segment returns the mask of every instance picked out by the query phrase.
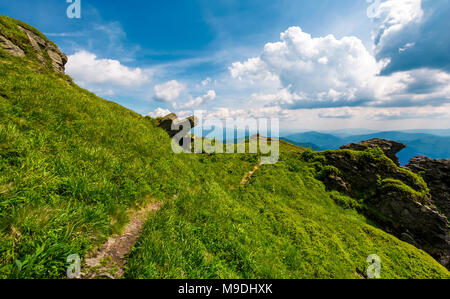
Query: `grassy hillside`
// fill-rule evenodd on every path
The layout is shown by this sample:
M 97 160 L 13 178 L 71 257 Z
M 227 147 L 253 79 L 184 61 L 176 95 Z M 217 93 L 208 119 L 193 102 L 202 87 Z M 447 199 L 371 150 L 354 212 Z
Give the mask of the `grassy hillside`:
M 162 201 L 165 205 L 158 213 L 148 219 L 143 234 L 130 255 L 126 277 L 133 278 L 357 278 L 367 269 L 366 257 L 376 253 L 382 258 L 382 277 L 387 278 L 450 278 L 449 272 L 425 253 L 372 226 L 363 216 L 337 205 L 332 198 L 339 195 L 325 191 L 324 185 L 317 180 L 314 165 L 300 160 L 299 155 L 303 149 L 282 142 L 280 163 L 262 166 L 245 186 L 241 185 L 242 177 L 258 163 L 257 155 L 233 155 L 173 154 L 167 134 L 156 126 L 156 121 L 142 116 L 114 103 L 106 101 L 75 85 L 69 77 L 53 72 L 50 66 L 38 62 L 23 33 L 17 29 L 15 20 L 0 15 L 0 32 L 26 51 L 26 57 L 12 57 L 0 48 L 0 278 L 64 278 L 69 254 L 78 254 L 83 257 L 100 246 L 110 235 L 119 232 L 127 222 L 126 210 L 150 202 Z

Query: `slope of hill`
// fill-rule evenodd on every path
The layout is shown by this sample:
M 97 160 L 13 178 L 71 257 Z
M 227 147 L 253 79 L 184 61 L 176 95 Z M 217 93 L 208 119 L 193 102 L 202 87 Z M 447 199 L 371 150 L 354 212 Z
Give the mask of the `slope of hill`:
M 424 133 L 410 133 L 391 131 L 393 132 L 380 132 L 362 135 L 342 136 L 333 135 L 329 133 L 311 132 L 300 133 L 286 136 L 282 140 L 290 141 L 298 145 L 312 145 L 312 149 L 317 150 L 333 150 L 347 144 L 375 138 L 394 140 L 405 144 L 407 147 L 398 154 L 399 159 L 402 165 L 406 165 L 412 157 L 419 156 L 425 156 L 436 159 L 445 159 L 450 158 L 450 137 L 445 135 L 446 130 L 441 130 L 441 136 Z
M 167 133 L 156 126 L 156 121 L 142 116 L 114 103 L 106 101 L 75 85 L 69 77 L 57 71 L 47 48 L 52 44 L 34 28 L 5 16 L 0 16 L 0 35 L 24 52 L 16 57 L 0 46 L 0 278 L 65 278 L 68 255 L 79 254 L 83 260 L 102 245 L 109 236 L 120 232 L 128 221 L 127 210 L 152 202 L 163 202 L 160 212 L 148 219 L 140 239 L 130 254 L 125 276 L 132 278 L 360 278 L 368 266 L 366 258 L 375 253 L 382 258 L 382 278 L 450 278 L 450 273 L 426 253 L 380 230 L 361 214 L 337 204 L 335 200 L 336 192 L 327 191 L 324 184 L 316 178 L 315 162 L 306 162 L 299 158 L 304 149 L 282 142 L 280 163 L 262 166 L 244 186 L 241 178 L 258 164 L 258 155 L 220 154 L 173 154 Z M 18 25 L 45 40 L 37 48 L 32 45 L 29 36 Z

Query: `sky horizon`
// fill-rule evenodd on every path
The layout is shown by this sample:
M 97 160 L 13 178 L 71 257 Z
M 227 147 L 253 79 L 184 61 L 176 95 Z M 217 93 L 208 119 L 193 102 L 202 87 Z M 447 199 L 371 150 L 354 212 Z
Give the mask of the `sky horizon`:
M 446 31 L 450 26 L 450 0 L 278 0 L 219 0 L 115 1 L 81 0 L 81 18 L 69 18 L 66 11 L 70 4 L 65 0 L 34 1 L 30 0 L 10 1 L 0 0 L 0 13 L 25 22 L 35 27 L 56 43 L 70 58 L 65 71 L 76 83 L 104 98 L 118 103 L 143 115 L 160 116 L 173 112 L 181 117 L 188 116 L 199 110 L 209 117 L 224 118 L 259 117 L 280 119 L 280 130 L 303 130 L 326 131 L 360 128 L 382 131 L 425 129 L 450 129 L 450 36 Z

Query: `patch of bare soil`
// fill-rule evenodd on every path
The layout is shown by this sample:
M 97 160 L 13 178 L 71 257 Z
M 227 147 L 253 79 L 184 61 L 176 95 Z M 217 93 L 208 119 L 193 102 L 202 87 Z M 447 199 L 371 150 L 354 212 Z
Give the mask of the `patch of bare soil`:
M 153 203 L 140 210 L 130 212 L 130 223 L 125 227 L 124 232 L 120 235 L 112 236 L 102 247 L 95 257 L 89 258 L 86 261 L 86 266 L 84 270 L 84 278 L 91 279 L 105 278 L 116 279 L 121 278 L 124 273 L 123 269 L 126 263 L 125 257 L 131 250 L 138 239 L 142 231 L 142 228 L 148 216 L 161 208 L 162 203 Z

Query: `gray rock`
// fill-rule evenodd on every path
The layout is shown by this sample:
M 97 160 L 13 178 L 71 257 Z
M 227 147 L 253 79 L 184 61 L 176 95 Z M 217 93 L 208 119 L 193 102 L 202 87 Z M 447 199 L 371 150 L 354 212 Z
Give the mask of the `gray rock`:
M 38 52 L 42 49 L 40 48 L 46 48 L 46 44 L 45 40 L 40 37 L 32 32 L 26 29 L 21 26 L 18 26 L 19 29 L 27 35 L 29 39 L 31 44 L 36 52 Z
M 67 56 L 58 49 L 53 43 L 47 42 L 43 39 L 29 30 L 26 29 L 20 26 L 17 27 L 26 34 L 31 44 L 37 55 L 37 57 L 40 63 L 45 66 L 44 52 L 46 52 L 50 58 L 52 62 L 52 66 L 55 71 L 61 73 L 65 73 L 65 65 L 68 60 Z
M 168 133 L 171 138 L 178 134 L 180 132 L 188 125 L 191 129 L 198 125 L 198 119 L 194 116 L 189 117 L 183 120 L 179 120 L 176 114 L 172 113 L 160 119 L 158 126 L 159 127 L 163 129 Z
M 404 232 L 406 233 L 402 233 L 400 237 L 401 240 L 414 246 L 419 248 L 420 246 L 420 245 L 416 243 L 414 239 L 409 232 Z
M 8 39 L 2 35 L 0 33 L 0 47 L 5 50 L 5 51 L 11 55 L 20 57 L 25 56 L 25 55 L 24 51 L 13 43 Z
M 68 59 L 64 53 L 60 52 L 50 48 L 51 49 L 47 49 L 47 52 L 52 61 L 52 65 L 55 71 L 62 73 L 66 72 L 65 71 L 65 64 L 67 63 Z
M 335 174 L 327 174 L 327 175 L 322 178 L 322 179 L 324 183 L 329 189 L 338 191 L 347 194 L 351 193 L 351 187 L 346 183 L 344 179 Z
M 450 159 L 432 159 L 425 157 L 415 157 L 410 160 L 410 163 L 404 168 L 406 168 L 422 176 L 429 187 L 433 202 L 440 211 L 450 219 Z
M 377 190 L 377 194 L 369 200 L 368 204 L 379 213 L 388 219 L 389 225 L 400 239 L 426 251 L 444 266 L 450 269 L 450 224 L 447 218 L 431 206 L 426 205 L 411 199 L 398 189 L 390 187 L 385 187 Z

